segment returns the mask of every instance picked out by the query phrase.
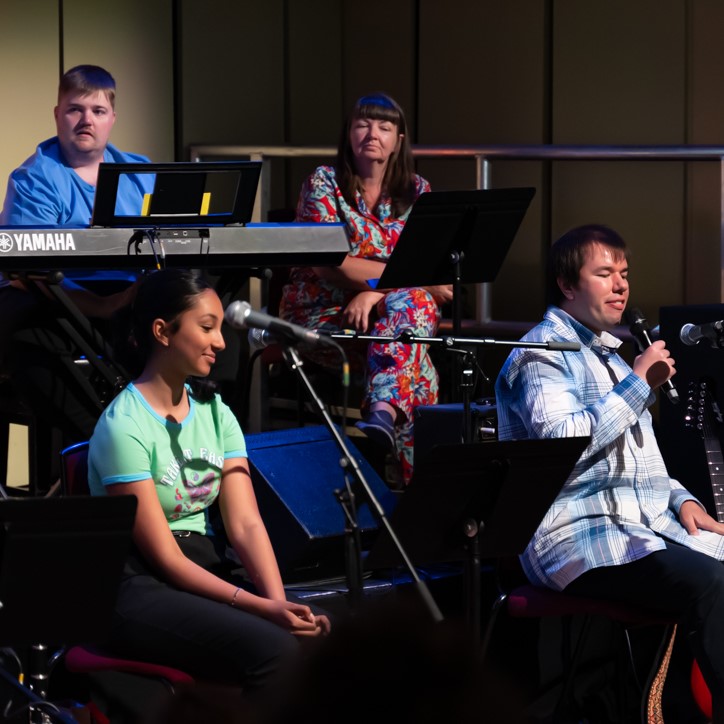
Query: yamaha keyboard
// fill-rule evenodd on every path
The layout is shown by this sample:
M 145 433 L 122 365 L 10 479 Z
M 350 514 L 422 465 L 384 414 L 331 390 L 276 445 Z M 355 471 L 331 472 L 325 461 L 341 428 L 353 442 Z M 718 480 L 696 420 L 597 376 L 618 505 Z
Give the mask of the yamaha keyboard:
M 335 266 L 341 264 L 350 249 L 344 224 L 251 224 L 244 226 L 136 229 L 128 228 L 0 228 L 0 271 L 17 271 L 79 269 L 136 269 L 162 267 L 207 268 L 212 267 Z

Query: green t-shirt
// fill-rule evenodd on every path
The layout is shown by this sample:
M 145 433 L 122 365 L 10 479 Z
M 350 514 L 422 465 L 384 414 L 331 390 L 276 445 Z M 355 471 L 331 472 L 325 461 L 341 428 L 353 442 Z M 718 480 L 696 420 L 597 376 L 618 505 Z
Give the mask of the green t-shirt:
M 150 478 L 154 480 L 159 500 L 172 530 L 188 530 L 206 534 L 212 533 L 206 510 L 218 496 L 222 468 L 226 459 L 247 457 L 245 441 L 237 421 L 230 409 L 217 396 L 208 403 L 199 403 L 189 395 L 190 412 L 181 423 L 170 422 L 159 415 L 151 408 L 132 382 L 112 401 L 99 420 L 90 441 L 89 454 L 89 484 L 92 495 L 106 495 L 105 486 L 138 481 Z

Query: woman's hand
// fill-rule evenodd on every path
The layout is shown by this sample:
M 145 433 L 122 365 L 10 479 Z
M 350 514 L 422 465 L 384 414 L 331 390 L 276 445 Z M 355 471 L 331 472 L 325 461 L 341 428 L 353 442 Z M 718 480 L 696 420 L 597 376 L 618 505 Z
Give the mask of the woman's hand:
M 432 295 L 438 304 L 444 304 L 453 300 L 453 287 L 450 283 L 449 285 L 435 285 L 423 287 L 426 290 Z
M 263 599 L 260 615 L 296 636 L 311 637 L 328 634 L 330 626 L 327 616 L 315 616 L 308 606 L 292 602 Z
M 331 630 L 331 624 L 327 616 L 323 615 L 315 615 L 314 620 L 317 627 L 315 635 L 319 635 L 324 636 L 328 635 Z
M 379 279 L 385 267 L 385 263 L 378 260 L 356 257 L 348 255 L 339 267 L 312 267 L 315 274 L 338 288 L 360 291 L 370 291 L 369 280 Z
M 358 332 L 364 332 L 368 330 L 370 326 L 370 314 L 380 299 L 384 298 L 384 293 L 373 291 L 365 291 L 358 294 L 353 298 L 347 306 L 342 315 L 345 322 Z

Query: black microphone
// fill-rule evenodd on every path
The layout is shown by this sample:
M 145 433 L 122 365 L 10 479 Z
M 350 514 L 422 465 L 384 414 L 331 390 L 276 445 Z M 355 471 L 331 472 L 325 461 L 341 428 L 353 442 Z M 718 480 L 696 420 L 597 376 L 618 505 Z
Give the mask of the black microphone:
M 224 317 L 226 322 L 235 329 L 243 329 L 252 328 L 266 330 L 273 335 L 281 342 L 316 344 L 331 344 L 330 338 L 295 324 L 287 322 L 268 314 L 255 311 L 247 301 L 234 301 L 227 307 Z
M 695 345 L 702 339 L 707 339 L 714 348 L 721 347 L 724 341 L 724 320 L 723 320 L 698 325 L 686 324 L 680 329 L 680 340 L 685 344 L 690 346 Z
M 629 326 L 630 331 L 636 341 L 641 352 L 653 344 L 651 333 L 649 326 L 641 311 L 637 308 L 631 308 L 625 312 L 624 316 Z M 661 385 L 661 388 L 671 402 L 675 404 L 679 403 L 679 395 L 672 381 L 669 379 Z

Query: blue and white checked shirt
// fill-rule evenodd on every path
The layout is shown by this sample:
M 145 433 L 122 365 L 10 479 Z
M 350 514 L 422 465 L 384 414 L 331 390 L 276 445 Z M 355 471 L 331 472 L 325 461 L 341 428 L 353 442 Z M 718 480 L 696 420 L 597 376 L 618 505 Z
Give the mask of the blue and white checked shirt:
M 543 321 L 522 339 L 530 342 L 561 340 L 581 343 L 581 352 L 556 352 L 539 349 L 516 349 L 510 354 L 496 382 L 499 438 L 503 440 L 591 436 L 591 441 L 520 558 L 529 581 L 560 590 L 581 574 L 595 567 L 628 563 L 665 547 L 662 536 L 722 560 L 724 556 L 724 536 L 705 531 L 691 537 L 679 522 L 677 514 L 683 502 L 697 499 L 668 475 L 655 438 L 648 408 L 655 398 L 652 390 L 615 351 L 622 342 L 605 331 L 599 337 L 558 307 L 549 307 Z M 613 382 L 611 370 L 619 382 Z

